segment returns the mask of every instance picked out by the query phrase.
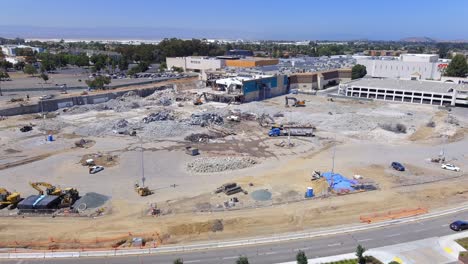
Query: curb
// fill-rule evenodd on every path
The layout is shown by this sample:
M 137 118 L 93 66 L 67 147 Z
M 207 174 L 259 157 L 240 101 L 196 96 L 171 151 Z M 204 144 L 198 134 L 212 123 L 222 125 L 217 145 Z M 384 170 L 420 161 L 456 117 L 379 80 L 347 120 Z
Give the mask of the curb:
M 214 242 L 194 244 L 190 244 L 182 246 L 164 246 L 157 248 L 120 250 L 88 251 L 55 252 L 9 253 L 0 253 L 0 259 L 35 259 L 58 258 L 102 257 L 126 256 L 131 255 L 141 255 L 163 253 L 186 252 L 201 250 L 206 250 L 224 248 L 230 247 L 247 246 L 258 244 L 276 243 L 294 240 L 304 239 L 327 236 L 346 233 L 350 233 L 372 229 L 379 228 L 418 221 L 442 216 L 468 210 L 468 203 L 458 207 L 407 218 L 387 221 L 373 224 L 360 224 L 352 226 L 337 228 L 332 231 L 313 231 L 297 233 L 287 233 L 282 235 L 229 241 Z

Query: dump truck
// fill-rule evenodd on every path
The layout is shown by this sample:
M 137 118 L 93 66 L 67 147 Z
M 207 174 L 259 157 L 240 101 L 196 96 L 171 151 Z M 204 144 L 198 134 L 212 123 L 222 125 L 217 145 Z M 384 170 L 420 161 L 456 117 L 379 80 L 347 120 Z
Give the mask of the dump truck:
M 2 209 L 6 207 L 11 210 L 12 209 L 16 208 L 17 204 L 23 200 L 21 197 L 20 193 L 16 192 L 10 192 L 4 188 L 0 188 L 0 209 Z
M 284 136 L 303 136 L 310 137 L 314 136 L 313 131 L 314 133 L 315 128 L 313 127 L 272 127 L 268 133 L 269 137 Z

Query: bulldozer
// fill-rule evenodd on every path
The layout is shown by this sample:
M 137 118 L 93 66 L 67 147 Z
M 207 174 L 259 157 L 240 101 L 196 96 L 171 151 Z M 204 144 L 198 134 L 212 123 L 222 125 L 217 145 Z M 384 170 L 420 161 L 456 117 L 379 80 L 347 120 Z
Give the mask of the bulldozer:
M 134 186 L 135 191 L 139 194 L 137 195 L 143 196 L 141 197 L 145 196 L 148 196 L 154 193 L 153 191 L 148 188 L 150 187 L 141 187 L 137 182 Z
M 60 207 L 69 207 L 73 205 L 75 201 L 79 199 L 79 193 L 77 189 L 73 188 L 69 188 L 61 189 L 49 183 L 43 182 L 30 182 L 31 186 L 38 191 L 39 195 L 46 195 L 59 196 L 61 200 Z M 39 187 L 42 186 L 46 188 L 44 193 L 44 190 Z
M 11 210 L 15 208 L 16 208 L 17 204 L 23 200 L 21 197 L 20 193 L 16 192 L 10 192 L 4 188 L 0 188 L 0 209 L 2 209 L 6 207 Z
M 292 102 L 291 106 L 296 107 L 304 107 L 305 105 L 305 100 L 298 100 L 297 98 L 293 97 L 291 97 L 285 96 L 285 106 L 288 107 L 289 107 L 289 100 L 293 101 L 293 104 Z

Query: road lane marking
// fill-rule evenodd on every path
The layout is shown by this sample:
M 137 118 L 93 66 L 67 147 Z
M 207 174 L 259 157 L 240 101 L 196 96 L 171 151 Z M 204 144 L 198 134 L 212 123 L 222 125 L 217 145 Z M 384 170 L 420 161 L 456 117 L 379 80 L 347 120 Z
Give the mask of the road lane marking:
M 448 227 L 450 225 L 448 224 L 445 224 L 440 226 L 444 227 Z
M 397 233 L 397 234 L 388 235 L 385 237 L 395 237 L 400 235 L 402 234 Z
M 361 242 L 370 241 L 374 239 L 368 238 L 366 239 L 356 240 L 359 242 Z
M 403 263 L 403 260 L 400 258 L 395 256 L 393 259 L 393 261 L 394 261 L 401 264 Z
M 270 255 L 277 254 L 277 252 L 271 251 L 273 252 L 267 252 L 263 254 L 265 255 Z
M 418 229 L 420 230 L 415 230 L 412 232 L 417 232 L 415 233 L 420 232 L 426 231 L 431 229 Z
M 184 261 L 184 263 L 194 263 L 201 262 L 201 260 L 190 260 L 188 261 Z
M 240 256 L 232 256 L 228 257 L 224 257 L 221 259 L 225 260 L 230 259 L 235 259 L 239 257 Z
M 329 247 L 338 246 L 342 244 L 340 243 L 337 243 L 333 244 L 328 244 Z
M 451 254 L 453 251 L 451 248 L 447 247 L 444 248 L 444 249 L 447 253 Z

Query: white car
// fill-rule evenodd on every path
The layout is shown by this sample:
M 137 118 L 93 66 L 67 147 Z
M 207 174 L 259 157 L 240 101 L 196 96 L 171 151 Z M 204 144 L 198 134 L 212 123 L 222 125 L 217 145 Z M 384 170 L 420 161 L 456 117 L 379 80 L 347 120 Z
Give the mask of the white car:
M 458 171 L 456 172 L 460 171 L 460 168 L 452 164 L 442 164 L 441 167 L 443 169 L 454 171 Z
M 94 174 L 105 169 L 104 168 L 103 166 L 92 166 L 90 167 L 89 168 L 89 172 L 90 174 Z

